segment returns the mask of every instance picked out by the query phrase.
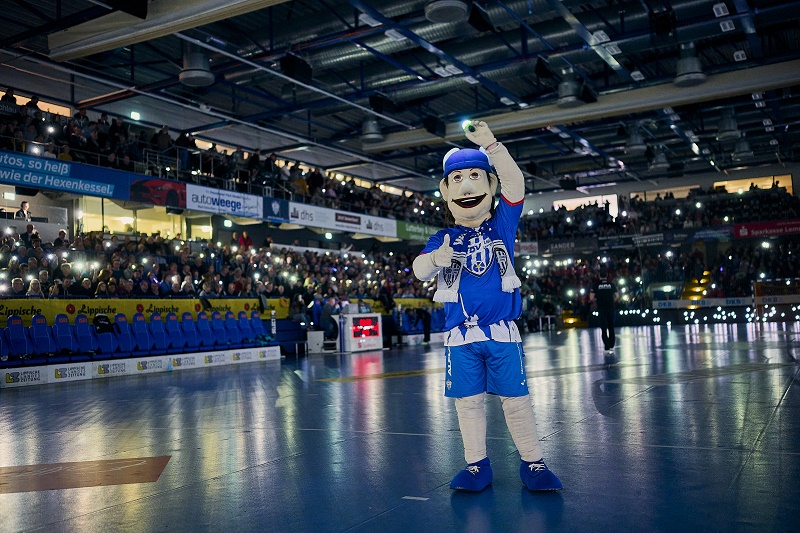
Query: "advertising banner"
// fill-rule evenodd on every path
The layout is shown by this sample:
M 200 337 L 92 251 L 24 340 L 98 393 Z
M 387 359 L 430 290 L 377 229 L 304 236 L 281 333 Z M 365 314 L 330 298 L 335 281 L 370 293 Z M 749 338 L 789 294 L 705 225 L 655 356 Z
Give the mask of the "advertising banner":
M 342 211 L 289 201 L 289 217 L 291 222 L 303 225 L 335 230 L 340 230 L 357 233 L 390 237 L 397 237 L 397 224 L 396 220 Z
M 746 297 L 736 297 L 734 298 L 705 298 L 697 300 L 657 300 L 653 301 L 653 308 L 658 309 L 679 309 L 694 308 L 723 307 L 736 306 L 751 305 L 753 302 L 752 298 Z
M 757 238 L 762 238 L 796 234 L 800 234 L 800 220 L 783 220 L 779 221 L 761 222 L 734 225 L 734 235 L 736 239 Z
M 515 242 L 514 253 L 515 256 L 530 255 L 539 255 L 539 243 L 535 241 L 531 242 Z
M 108 361 L 102 361 L 93 363 L 92 369 L 93 367 L 92 378 L 103 378 L 120 376 L 132 374 L 134 373 L 135 363 L 131 360 L 110 360 Z
M 542 255 L 562 255 L 578 253 L 587 253 L 596 251 L 598 248 L 598 242 L 596 238 L 586 237 L 584 238 L 578 238 L 566 241 L 547 241 L 543 243 L 539 242 L 539 248 Z
M 281 223 L 290 222 L 289 213 L 289 202 L 285 200 L 266 197 L 263 200 L 263 219 L 272 222 Z
M 19 368 L 5 369 L 1 371 L 2 379 L 0 382 L 0 388 L 11 388 L 32 385 L 47 384 L 47 375 L 45 367 L 21 367 Z
M 76 194 L 127 200 L 129 196 L 129 182 L 136 174 L 72 162 L 27 155 L 14 152 L 0 151 L 0 183 L 37 189 L 41 188 L 72 193 Z
M 159 313 L 163 317 L 171 311 L 181 317 L 184 312 L 189 312 L 196 320 L 197 313 L 204 310 L 209 315 L 214 311 L 219 311 L 224 315 L 228 311 L 232 311 L 238 317 L 239 311 L 244 311 L 250 316 L 251 311 L 260 309 L 258 299 L 208 299 L 206 305 L 199 299 L 93 299 L 80 300 L 60 299 L 45 300 L 35 299 L 14 299 L 0 300 L 0 317 L 14 315 L 21 316 L 24 326 L 30 326 L 32 315 L 41 314 L 45 316 L 49 326 L 54 323 L 56 314 L 66 314 L 73 325 L 76 314 L 86 314 L 90 322 L 98 314 L 108 315 L 112 320 L 116 314 L 122 313 L 131 321 L 134 313 L 142 313 L 148 322 L 152 313 Z M 285 313 L 284 319 L 288 314 L 288 302 Z
M 88 362 L 82 363 L 66 363 L 61 365 L 51 366 L 47 367 L 49 372 L 48 383 L 75 381 L 83 380 L 91 378 L 92 374 L 92 363 Z
M 422 224 L 403 221 L 397 221 L 397 237 L 404 240 L 408 240 L 416 242 L 425 242 L 441 228 Z
M 261 219 L 264 213 L 263 208 L 263 197 L 237 192 L 210 188 L 187 183 L 186 188 L 186 207 L 189 209 L 217 214 L 244 217 L 248 218 Z
M 170 356 L 150 356 L 148 357 L 141 357 L 133 360 L 134 365 L 130 372 L 133 374 L 153 373 L 160 372 L 164 372 L 168 370 L 170 361 Z
M 733 226 L 721 226 L 721 227 L 702 229 L 695 231 L 692 236 L 693 240 L 698 241 L 713 241 L 730 240 L 733 234 Z

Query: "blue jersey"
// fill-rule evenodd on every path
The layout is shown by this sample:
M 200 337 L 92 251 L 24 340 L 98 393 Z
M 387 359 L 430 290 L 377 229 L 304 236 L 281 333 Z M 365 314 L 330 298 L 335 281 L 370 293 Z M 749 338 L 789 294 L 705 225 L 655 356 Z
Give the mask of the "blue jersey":
M 502 197 L 494 215 L 478 228 L 469 228 L 462 226 L 441 230 L 430 238 L 422 253 L 431 253 L 441 246 L 445 234 L 449 234 L 454 257 L 463 258 L 458 293 L 458 302 L 445 302 L 444 306 L 446 318 L 445 329 L 449 331 L 458 328 L 464 338 L 454 344 L 471 342 L 469 337 L 479 341 L 474 335 L 466 336 L 468 326 L 478 326 L 486 339 L 513 341 L 518 339 L 508 337 L 509 327 L 517 333 L 511 337 L 519 337 L 512 322 L 521 315 L 521 296 L 518 288 L 510 292 L 503 292 L 501 265 L 497 258 L 498 243 L 502 242 L 508 254 L 508 259 L 513 269 L 513 253 L 517 227 L 523 208 L 523 201 L 511 205 Z M 498 336 L 496 328 L 490 327 L 500 324 L 505 331 Z

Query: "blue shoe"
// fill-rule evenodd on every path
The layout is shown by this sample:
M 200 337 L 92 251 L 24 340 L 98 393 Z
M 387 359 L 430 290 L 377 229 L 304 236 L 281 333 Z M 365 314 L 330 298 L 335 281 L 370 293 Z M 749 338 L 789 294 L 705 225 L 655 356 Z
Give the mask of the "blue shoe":
M 561 490 L 563 486 L 560 480 L 549 469 L 542 460 L 534 462 L 528 462 L 522 461 L 520 469 L 520 476 L 522 481 L 530 491 L 550 491 Z
M 450 489 L 474 492 L 479 492 L 483 490 L 492 483 L 493 475 L 488 457 L 474 463 L 470 463 L 453 478 L 450 484 Z

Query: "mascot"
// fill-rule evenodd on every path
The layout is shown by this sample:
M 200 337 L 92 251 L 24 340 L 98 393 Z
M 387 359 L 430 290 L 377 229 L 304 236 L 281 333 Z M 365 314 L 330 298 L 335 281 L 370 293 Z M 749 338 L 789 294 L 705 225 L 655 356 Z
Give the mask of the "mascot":
M 544 463 L 526 378 L 525 363 L 520 334 L 514 322 L 521 314 L 520 282 L 513 267 L 513 248 L 524 199 L 524 181 L 523 174 L 505 147 L 497 141 L 486 123 L 478 121 L 463 124 L 467 138 L 481 149 L 452 149 L 444 158 L 440 192 L 456 223 L 455 227 L 441 230 L 433 236 L 413 263 L 414 274 L 421 280 L 431 280 L 438 275 L 434 301 L 444 302 L 446 320 L 444 341 L 446 358 L 445 396 L 454 397 L 467 465 L 451 480 L 450 489 L 477 492 L 492 484 L 493 476 L 486 448 L 486 418 L 484 405 L 486 393 L 499 396 L 508 428 L 521 457 L 520 477 L 530 491 L 561 490 L 562 484 Z M 499 178 L 501 198 L 495 210 L 494 201 Z

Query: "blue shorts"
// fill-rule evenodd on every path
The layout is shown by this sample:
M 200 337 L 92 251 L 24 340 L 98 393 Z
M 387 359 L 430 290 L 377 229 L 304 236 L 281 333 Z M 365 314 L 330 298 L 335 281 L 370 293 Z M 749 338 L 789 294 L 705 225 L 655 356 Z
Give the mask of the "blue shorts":
M 445 347 L 446 359 L 445 388 L 445 396 L 457 398 L 471 396 L 485 392 L 502 396 L 517 397 L 528 394 L 524 357 L 521 343 L 503 342 L 489 340 L 457 346 Z

